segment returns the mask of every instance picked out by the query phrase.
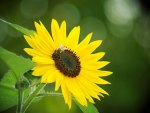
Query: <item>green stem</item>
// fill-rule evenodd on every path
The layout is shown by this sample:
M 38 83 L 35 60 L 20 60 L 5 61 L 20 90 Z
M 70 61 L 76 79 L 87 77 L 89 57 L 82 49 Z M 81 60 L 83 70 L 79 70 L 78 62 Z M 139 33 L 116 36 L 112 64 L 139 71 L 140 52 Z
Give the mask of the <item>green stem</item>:
M 27 109 L 31 103 L 32 101 L 40 91 L 45 85 L 46 84 L 40 84 L 32 94 L 30 95 L 29 96 L 25 102 L 24 103 L 22 109 L 22 113 L 24 113 Z
M 22 108 L 23 96 L 23 91 L 24 90 L 20 89 L 18 91 L 18 104 L 17 113 L 22 113 Z
M 23 94 L 24 96 L 23 89 L 21 87 L 21 86 L 20 82 L 21 84 L 20 80 L 21 82 L 21 78 L 18 82 L 18 104 L 16 113 L 22 113 L 22 109 L 23 99 Z
M 50 96 L 63 96 L 62 93 L 56 92 L 50 92 L 48 93 L 41 93 L 37 95 L 37 97 L 41 97 Z

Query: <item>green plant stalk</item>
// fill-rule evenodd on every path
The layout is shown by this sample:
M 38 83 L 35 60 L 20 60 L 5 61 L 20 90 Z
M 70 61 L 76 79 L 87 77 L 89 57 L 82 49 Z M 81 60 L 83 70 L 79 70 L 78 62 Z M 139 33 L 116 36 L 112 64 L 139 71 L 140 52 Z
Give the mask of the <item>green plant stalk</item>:
M 21 82 L 21 78 L 18 82 L 19 83 L 18 88 L 18 104 L 16 113 L 22 113 L 22 109 L 23 97 L 24 93 L 23 92 L 23 88 L 22 90 L 21 86 L 20 82 L 21 84 L 20 80 Z
M 20 113 L 25 113 L 25 112 L 31 103 L 32 101 L 37 95 L 40 91 L 45 85 L 46 84 L 40 84 L 32 94 L 30 95 L 29 96 L 24 103 L 22 107 L 22 112 Z
M 22 113 L 22 109 L 23 97 L 23 91 L 24 90 L 20 89 L 18 91 L 18 102 L 17 113 Z

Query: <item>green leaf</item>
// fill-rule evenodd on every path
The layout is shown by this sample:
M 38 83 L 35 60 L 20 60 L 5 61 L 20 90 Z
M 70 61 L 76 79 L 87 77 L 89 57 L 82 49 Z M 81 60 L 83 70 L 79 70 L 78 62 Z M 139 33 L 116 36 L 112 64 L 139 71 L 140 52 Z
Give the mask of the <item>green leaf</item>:
M 2 19 L 0 19 L 1 21 L 9 25 L 22 33 L 29 36 L 34 34 L 36 32 L 32 30 L 30 30 L 28 29 L 23 27 L 16 24 L 11 23 L 6 21 Z
M 0 82 L 0 84 L 4 84 L 2 85 L 8 86 L 15 87 L 15 85 L 17 81 L 14 74 L 10 69 L 3 77 Z
M 74 101 L 77 105 L 82 111 L 84 113 L 99 113 L 97 109 L 92 103 L 88 102 L 88 106 L 86 107 L 87 106 L 83 106 L 74 100 Z
M 18 99 L 18 88 L 17 90 L 15 86 L 17 82 L 17 80 L 14 75 L 13 71 L 9 70 L 3 77 L 0 81 L 0 112 L 5 110 L 16 105 L 17 105 Z M 24 94 L 24 98 L 23 98 L 24 100 L 28 98 L 29 95 L 31 90 L 30 88 L 27 88 L 23 90 Z
M 14 73 L 16 76 L 17 80 L 26 72 L 32 68 L 33 68 L 34 64 L 30 59 L 27 59 L 21 56 L 19 56 L 2 48 L 0 46 L 0 59 L 2 59 L 6 64 Z
M 8 71 L 1 80 L 0 83 L 0 112 L 9 108 L 17 104 L 18 98 L 17 93 L 18 95 L 17 89 L 15 89 L 16 78 L 14 77 L 14 73 L 12 71 Z

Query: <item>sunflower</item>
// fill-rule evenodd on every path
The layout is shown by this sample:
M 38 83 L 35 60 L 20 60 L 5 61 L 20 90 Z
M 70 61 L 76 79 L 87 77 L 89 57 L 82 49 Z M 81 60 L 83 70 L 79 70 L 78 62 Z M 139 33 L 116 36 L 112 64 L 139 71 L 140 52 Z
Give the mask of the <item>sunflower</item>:
M 61 90 L 64 97 L 65 103 L 68 104 L 69 108 L 71 108 L 72 98 L 73 96 L 77 101 L 77 102 L 84 106 L 87 106 L 87 101 L 94 103 L 93 97 L 99 100 L 101 95 L 103 98 L 103 94 L 104 94 L 108 95 L 109 94 L 97 85 L 101 84 L 111 84 L 108 82 L 101 78 L 103 77 L 112 74 L 112 73 L 113 72 L 100 70 L 102 68 L 108 64 L 110 63 L 107 61 L 100 61 L 100 60 L 105 54 L 105 52 L 103 52 L 93 53 L 94 50 L 99 47 L 102 42 L 102 40 L 98 40 L 91 42 L 90 41 L 93 33 L 89 33 L 79 44 L 80 26 L 74 27 L 69 34 L 68 36 L 66 33 L 66 22 L 64 21 L 62 22 L 60 26 L 59 26 L 58 22 L 54 19 L 52 19 L 51 26 L 51 36 L 50 34 L 46 29 L 42 23 L 42 22 L 36 23 L 38 22 L 35 22 L 36 32 L 33 36 L 24 36 L 26 41 L 32 47 L 30 48 L 24 48 L 25 52 L 32 56 L 32 61 L 36 64 L 34 68 L 33 69 L 33 73 L 31 73 L 35 76 L 41 76 L 41 83 L 51 83 L 55 82 L 55 91 L 57 91 L 61 86 Z

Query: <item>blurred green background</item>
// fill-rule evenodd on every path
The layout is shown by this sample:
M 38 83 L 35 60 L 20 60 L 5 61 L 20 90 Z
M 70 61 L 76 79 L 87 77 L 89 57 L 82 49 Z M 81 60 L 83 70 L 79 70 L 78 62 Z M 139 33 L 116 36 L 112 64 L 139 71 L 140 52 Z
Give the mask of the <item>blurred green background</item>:
M 52 18 L 58 19 L 59 24 L 63 20 L 67 20 L 67 29 L 68 33 L 75 25 L 81 25 L 81 32 L 80 41 L 85 37 L 87 33 L 92 32 L 94 33 L 92 40 L 101 39 L 103 40 L 103 44 L 98 51 L 104 51 L 107 53 L 103 60 L 107 60 L 112 63 L 104 68 L 106 70 L 110 70 L 114 72 L 114 74 L 105 78 L 113 84 L 102 87 L 109 92 L 110 96 L 106 96 L 100 101 L 96 101 L 96 106 L 99 110 L 100 113 L 150 113 L 150 47 L 150 4 L 145 0 L 0 0 L 0 18 L 10 22 L 15 23 L 30 29 L 35 29 L 33 21 L 37 21 L 41 20 L 50 32 L 50 23 Z M 62 97 L 56 97 L 52 96 L 50 97 L 46 97 L 37 102 L 32 104 L 27 111 L 27 113 L 81 113 L 80 109 L 74 104 L 71 110 L 69 110 L 67 105 L 65 105 Z M 12 28 L 1 22 L 0 23 L 0 46 L 1 46 L 19 55 L 24 55 L 22 56 L 29 57 L 22 49 L 28 46 L 23 37 L 22 34 Z M 4 63 L 0 60 L 0 77 L 4 76 L 3 75 L 8 69 Z M 15 112 L 16 106 L 2 113 L 11 113 Z

